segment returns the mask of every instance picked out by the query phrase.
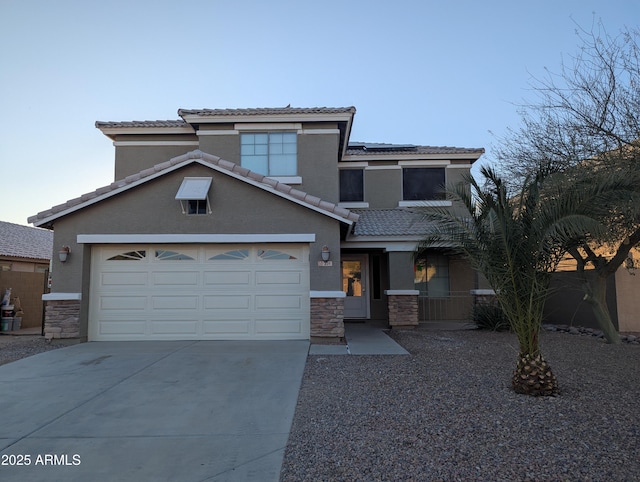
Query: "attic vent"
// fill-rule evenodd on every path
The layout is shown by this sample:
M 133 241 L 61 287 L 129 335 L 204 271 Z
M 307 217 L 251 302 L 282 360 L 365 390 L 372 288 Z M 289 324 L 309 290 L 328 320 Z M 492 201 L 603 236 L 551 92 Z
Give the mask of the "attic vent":
M 208 194 L 212 181 L 212 177 L 185 177 L 175 197 L 175 199 L 180 201 L 183 214 L 211 214 L 211 210 L 209 204 Z

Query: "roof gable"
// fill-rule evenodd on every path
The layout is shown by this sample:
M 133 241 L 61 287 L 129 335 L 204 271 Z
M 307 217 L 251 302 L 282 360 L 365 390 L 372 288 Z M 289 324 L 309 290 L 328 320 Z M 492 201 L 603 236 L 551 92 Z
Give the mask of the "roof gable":
M 46 226 L 51 224 L 57 219 L 133 188 L 161 176 L 174 171 L 192 163 L 198 163 L 219 172 L 290 201 L 350 225 L 357 221 L 358 215 L 337 205 L 293 188 L 290 186 L 249 170 L 237 164 L 203 152 L 195 150 L 154 166 L 81 196 L 30 217 L 27 221 L 37 226 Z

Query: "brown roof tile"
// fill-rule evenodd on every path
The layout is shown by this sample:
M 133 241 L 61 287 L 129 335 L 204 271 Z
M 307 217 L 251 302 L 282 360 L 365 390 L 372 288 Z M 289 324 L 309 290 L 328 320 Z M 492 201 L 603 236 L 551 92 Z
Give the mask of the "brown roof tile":
M 354 106 L 348 107 L 333 108 L 329 107 L 313 107 L 309 108 L 289 107 L 278 108 L 255 108 L 233 109 L 179 109 L 177 113 L 181 116 L 189 115 L 208 116 L 249 116 L 262 115 L 285 114 L 327 114 L 350 113 L 355 113 L 356 110 Z
M 358 142 L 350 142 L 345 155 L 353 156 L 366 155 L 386 155 L 395 156 L 399 154 L 437 154 L 465 154 L 480 155 L 485 152 L 484 148 L 466 148 L 443 146 L 425 146 L 405 144 L 365 143 Z
M 107 128 L 138 128 L 151 127 L 155 128 L 160 127 L 185 127 L 190 125 L 183 120 L 179 119 L 180 120 L 155 120 L 133 121 L 120 121 L 116 122 L 112 121 L 96 121 L 95 126 L 100 129 Z

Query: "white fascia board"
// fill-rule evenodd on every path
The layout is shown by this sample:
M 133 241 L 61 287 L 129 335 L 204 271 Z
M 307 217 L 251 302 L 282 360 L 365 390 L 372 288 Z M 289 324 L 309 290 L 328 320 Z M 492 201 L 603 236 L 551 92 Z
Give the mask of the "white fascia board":
M 191 141 L 181 141 L 177 140 L 173 141 L 169 140 L 168 141 L 148 140 L 149 141 L 141 140 L 135 141 L 114 141 L 113 144 L 116 147 L 139 146 L 143 146 L 147 147 L 152 146 L 198 146 L 199 142 L 197 140 Z
M 373 170 L 398 170 L 402 169 L 402 167 L 398 165 L 369 165 L 364 169 L 368 171 Z
M 317 129 L 302 129 L 298 131 L 298 134 L 307 135 L 339 135 L 341 130 L 337 129 L 321 129 L 315 128 Z
M 199 130 L 195 133 L 199 136 L 205 136 L 226 135 L 238 135 L 240 131 L 236 130 L 224 130 L 220 129 L 222 130 Z
M 234 125 L 234 128 L 238 131 L 261 131 L 284 130 L 290 130 L 298 131 L 302 129 L 302 123 L 239 123 Z
M 438 159 L 434 160 L 426 159 L 421 159 L 417 160 L 400 160 L 397 165 L 408 167 L 443 167 L 447 166 L 451 164 L 451 160 L 442 160 Z
M 391 242 L 386 240 L 357 241 L 353 242 L 349 241 L 341 243 L 341 249 L 382 249 L 386 252 L 412 252 L 415 250 L 418 240 L 412 241 L 401 241 Z
M 206 243 L 210 244 L 231 243 L 311 243 L 315 242 L 316 237 L 315 233 L 301 233 L 297 234 L 81 234 L 77 235 L 77 244 L 139 244 L 144 243 L 173 244 L 202 244 Z
M 452 207 L 452 201 L 441 200 L 425 201 L 399 201 L 398 204 L 399 207 Z
M 369 208 L 369 203 L 367 202 L 340 202 L 339 201 L 338 206 L 347 209 L 362 209 Z
M 310 298 L 344 298 L 346 297 L 346 293 L 342 291 L 312 291 L 314 290 L 310 291 Z
M 363 168 L 368 167 L 369 163 L 365 161 L 349 161 L 341 160 L 338 164 L 339 169 L 346 168 L 344 169 L 353 168 Z
M 176 126 L 172 127 L 103 127 L 98 129 L 105 135 L 135 135 L 158 134 L 194 134 L 194 129 L 190 126 L 186 126 L 180 127 Z
M 472 165 L 471 161 L 467 164 L 451 164 L 447 166 L 447 169 L 456 169 L 454 168 L 463 169 L 461 168 L 466 169 L 468 170 L 471 169 Z
M 301 185 L 303 180 L 301 176 L 268 176 L 268 178 L 284 184 L 293 185 Z

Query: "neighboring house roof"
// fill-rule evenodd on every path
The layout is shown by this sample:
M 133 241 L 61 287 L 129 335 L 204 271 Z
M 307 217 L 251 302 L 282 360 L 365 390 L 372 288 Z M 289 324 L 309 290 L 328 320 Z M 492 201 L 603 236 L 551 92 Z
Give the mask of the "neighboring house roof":
M 30 217 L 27 221 L 37 226 L 46 226 L 56 219 L 132 188 L 189 164 L 196 162 L 269 192 L 350 225 L 358 220 L 358 215 L 337 205 L 293 188 L 289 185 L 277 181 L 251 171 L 237 164 L 203 152 L 195 150 L 149 168 L 74 199 Z
M 430 155 L 439 154 L 449 155 L 454 154 L 469 154 L 473 156 L 479 156 L 485 152 L 484 148 L 466 148 L 443 146 L 425 146 L 406 144 L 364 143 L 366 142 L 350 142 L 345 155 L 354 156 L 359 156 L 387 154 L 391 156 L 401 154 L 426 154 Z
M 46 260 L 51 259 L 53 247 L 53 232 L 49 230 L 20 225 L 12 223 L 0 221 L 0 257 L 10 257 Z
M 430 224 L 418 210 L 407 208 L 394 208 L 390 209 L 353 209 L 359 215 L 359 219 L 353 229 L 352 236 L 359 237 L 422 237 L 427 233 Z

